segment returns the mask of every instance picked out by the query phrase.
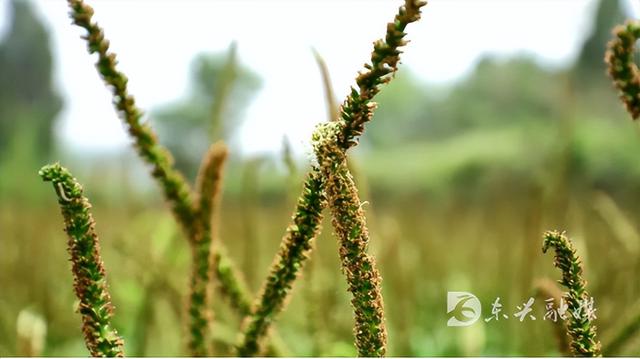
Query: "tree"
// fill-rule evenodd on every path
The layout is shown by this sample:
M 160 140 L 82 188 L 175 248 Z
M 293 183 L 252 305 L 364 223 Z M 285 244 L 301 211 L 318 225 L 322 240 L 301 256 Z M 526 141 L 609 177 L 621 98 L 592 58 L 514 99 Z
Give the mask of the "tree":
M 619 0 L 600 0 L 594 18 L 592 31 L 583 44 L 575 65 L 578 75 L 585 75 L 589 77 L 596 76 L 607 79 L 602 75 L 605 71 L 603 58 L 607 43 L 611 36 L 611 30 L 614 26 L 623 22 L 625 18 L 625 14 L 622 8 Z
M 190 94 L 185 99 L 154 111 L 152 118 L 156 122 L 159 134 L 162 140 L 176 156 L 176 166 L 191 178 L 195 177 L 201 156 L 212 142 L 221 139 L 228 140 L 232 133 L 240 124 L 244 110 L 261 84 L 259 77 L 248 69 L 238 64 L 235 44 L 232 44 L 226 56 L 222 54 L 202 54 L 196 57 L 193 62 Z
M 28 132 L 35 136 L 34 143 L 36 147 L 34 151 L 38 160 L 45 161 L 53 146 L 53 124 L 56 116 L 61 108 L 62 102 L 60 97 L 53 88 L 52 79 L 52 57 L 50 49 L 48 32 L 35 15 L 29 2 L 12 0 L 9 9 L 11 21 L 5 40 L 0 44 L 0 77 L 2 81 L 0 88 L 0 161 L 10 156 L 7 150 L 18 134 Z

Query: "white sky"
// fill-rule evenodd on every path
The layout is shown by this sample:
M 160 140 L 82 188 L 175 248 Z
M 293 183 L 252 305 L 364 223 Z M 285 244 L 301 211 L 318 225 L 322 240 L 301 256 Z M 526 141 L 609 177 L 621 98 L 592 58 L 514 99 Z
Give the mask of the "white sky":
M 149 1 L 94 0 L 89 2 L 96 10 L 95 18 L 104 29 L 120 62 L 119 68 L 129 76 L 130 90 L 142 108 L 147 109 L 176 100 L 186 93 L 190 61 L 199 52 L 225 51 L 232 41 L 237 40 L 240 60 L 263 78 L 263 87 L 247 112 L 246 124 L 234 140 L 245 152 L 279 151 L 284 133 L 299 151 L 308 141 L 315 124 L 326 119 L 321 79 L 310 48 L 314 47 L 322 54 L 329 66 L 336 93 L 341 100 L 352 84 L 356 73 L 369 58 L 372 42 L 383 35 L 386 23 L 392 19 L 401 0 L 245 1 Z M 516 1 L 430 0 L 423 12 L 423 20 L 408 27 L 410 43 L 405 50 L 402 63 L 425 81 L 437 83 L 449 82 L 467 73 L 482 54 L 511 55 L 522 52 L 531 53 L 545 65 L 562 66 L 573 60 L 588 30 L 595 5 L 593 0 L 520 0 Z M 85 43 L 78 37 L 84 32 L 69 23 L 66 2 L 61 0 L 36 0 L 37 8 L 43 20 L 50 27 L 55 70 L 55 83 L 66 99 L 58 131 L 73 147 L 84 151 L 117 149 L 128 144 L 123 128 L 112 109 L 108 92 L 101 82 L 85 49 Z M 0 29 L 6 28 L 8 1 L 0 0 Z

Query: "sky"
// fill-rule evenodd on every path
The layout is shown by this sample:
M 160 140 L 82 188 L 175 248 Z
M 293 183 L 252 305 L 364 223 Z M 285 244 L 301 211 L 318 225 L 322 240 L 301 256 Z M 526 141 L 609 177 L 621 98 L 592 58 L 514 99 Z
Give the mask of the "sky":
M 311 48 L 317 49 L 327 62 L 336 94 L 340 100 L 346 95 L 357 73 L 369 58 L 373 41 L 383 36 L 387 22 L 391 21 L 401 1 L 389 0 L 260 1 L 240 0 L 231 1 L 213 0 L 149 1 L 95 0 L 87 2 L 95 8 L 95 18 L 104 29 L 112 50 L 118 54 L 119 67 L 129 78 L 130 91 L 144 110 L 149 110 L 178 100 L 188 92 L 189 65 L 196 54 L 204 52 L 224 52 L 233 41 L 237 41 L 239 61 L 262 77 L 262 87 L 247 111 L 243 126 L 230 141 L 244 154 L 280 151 L 283 136 L 287 136 L 297 152 L 305 150 L 315 125 L 327 118 L 321 78 Z M 423 19 L 407 28 L 410 43 L 404 50 L 400 72 L 407 68 L 425 82 L 439 84 L 451 83 L 466 75 L 481 57 L 487 55 L 511 56 L 526 53 L 537 59 L 541 64 L 552 67 L 565 67 L 574 60 L 582 42 L 589 32 L 596 0 L 431 0 L 423 10 Z M 118 151 L 130 143 L 112 107 L 109 93 L 100 80 L 93 66 L 94 60 L 86 52 L 81 29 L 70 25 L 65 0 L 34 0 L 38 14 L 51 31 L 51 47 L 54 53 L 54 82 L 66 100 L 56 132 L 69 147 L 83 151 Z M 8 0 L 0 0 L 0 34 L 7 25 Z M 630 3 L 636 15 L 638 3 Z

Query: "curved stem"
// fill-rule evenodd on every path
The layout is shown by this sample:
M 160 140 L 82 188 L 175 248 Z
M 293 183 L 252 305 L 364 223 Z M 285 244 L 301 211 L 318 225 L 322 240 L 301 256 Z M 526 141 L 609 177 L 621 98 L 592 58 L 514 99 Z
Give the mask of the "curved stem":
M 38 173 L 44 181 L 52 182 L 58 196 L 58 200 L 65 223 L 65 230 L 68 236 L 68 251 L 71 257 L 72 271 L 74 278 L 74 290 L 79 302 L 78 310 L 82 317 L 83 324 L 82 328 L 86 345 L 93 357 L 124 357 L 123 341 L 111 323 L 113 315 L 113 307 L 108 289 L 104 264 L 101 257 L 99 239 L 95 231 L 95 223 L 90 211 L 91 205 L 87 198 L 83 196 L 83 190 L 81 186 L 68 170 L 57 164 L 44 166 Z

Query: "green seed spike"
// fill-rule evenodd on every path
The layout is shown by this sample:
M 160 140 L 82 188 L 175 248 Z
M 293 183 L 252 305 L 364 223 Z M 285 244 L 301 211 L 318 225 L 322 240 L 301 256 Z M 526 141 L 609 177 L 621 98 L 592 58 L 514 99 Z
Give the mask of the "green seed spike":
M 213 265 L 212 248 L 216 235 L 214 231 L 217 226 L 213 225 L 215 215 L 219 208 L 223 170 L 228 153 L 227 146 L 220 142 L 211 146 L 203 160 L 197 182 L 198 204 L 197 219 L 198 231 L 201 235 L 197 237 L 192 247 L 193 255 L 193 267 L 191 277 L 191 287 L 190 300 L 192 304 L 188 311 L 190 316 L 189 329 L 191 334 L 189 338 L 189 347 L 194 356 L 206 356 L 211 352 L 208 335 L 213 318 L 211 302 L 211 283 L 213 272 Z
M 370 101 L 380 90 L 380 86 L 391 81 L 397 70 L 400 59 L 401 50 L 399 48 L 407 44 L 404 30 L 408 24 L 419 20 L 421 16 L 420 9 L 426 5 L 426 1 L 412 0 L 405 0 L 405 4 L 401 6 L 393 22 L 387 24 L 386 38 L 374 41 L 374 49 L 371 56 L 371 64 L 365 64 L 365 71 L 360 72 L 356 80 L 358 90 L 352 88 L 351 93 L 342 105 L 340 111 L 340 118 L 345 122 L 345 126 L 340 137 L 340 146 L 345 150 L 357 144 L 356 138 L 363 133 L 365 123 L 371 120 L 376 105 Z
M 80 302 L 78 310 L 82 317 L 82 328 L 86 345 L 91 355 L 95 357 L 124 357 L 123 341 L 111 323 L 113 312 L 113 307 L 107 285 L 105 268 L 100 253 L 99 238 L 95 231 L 95 223 L 90 211 L 91 205 L 87 198 L 83 196 L 83 190 L 81 186 L 68 170 L 58 164 L 44 166 L 38 173 L 44 181 L 52 182 L 58 198 L 65 225 L 65 230 L 68 236 L 68 251 L 71 257 L 72 271 L 74 278 L 74 291 Z
M 197 181 L 197 192 L 199 196 L 198 207 L 198 214 L 203 225 L 206 231 L 211 231 L 219 211 L 221 192 L 223 169 L 225 163 L 228 155 L 228 148 L 221 140 L 212 145 L 209 149 L 203 160 L 199 175 Z
M 348 289 L 352 294 L 353 298 L 351 302 L 354 310 L 355 324 L 354 328 L 355 342 L 359 357 L 382 357 L 386 354 L 387 334 L 385 326 L 383 302 L 381 291 L 381 280 L 374 258 L 368 254 L 369 236 L 364 213 L 357 189 L 348 168 L 346 155 L 337 144 L 342 122 L 333 122 L 320 125 L 314 134 L 314 149 L 324 177 L 329 179 L 327 185 L 327 194 L 334 230 L 340 244 L 340 255 L 343 271 L 348 283 Z
M 187 182 L 184 178 L 173 166 L 173 159 L 168 150 L 159 144 L 156 134 L 148 124 L 141 122 L 142 112 L 136 105 L 134 97 L 128 93 L 127 84 L 128 80 L 126 76 L 117 70 L 116 54 L 109 52 L 109 41 L 105 39 L 104 32 L 92 19 L 95 10 L 81 0 L 67 0 L 71 9 L 70 16 L 75 24 L 85 29 L 88 33 L 83 38 L 87 41 L 89 54 L 98 53 L 96 67 L 101 77 L 111 90 L 115 109 L 126 125 L 129 133 L 133 139 L 138 153 L 152 168 L 152 175 L 159 182 L 172 209 L 179 222 L 186 228 L 193 228 L 194 214 L 192 208 L 191 191 Z
M 562 271 L 562 279 L 558 282 L 569 290 L 565 297 L 568 307 L 567 318 L 567 326 L 569 334 L 572 340 L 571 345 L 572 350 L 575 356 L 596 357 L 601 355 L 601 344 L 596 338 L 596 327 L 592 322 L 591 318 L 583 312 L 583 304 L 590 299 L 585 287 L 586 283 L 582 276 L 583 271 L 581 261 L 568 237 L 563 233 L 556 231 L 547 231 L 544 235 L 543 245 L 542 249 L 545 254 L 550 247 L 555 248 L 554 265 Z
M 618 26 L 613 29 L 613 39 L 608 43 L 605 55 L 605 61 L 608 66 L 608 72 L 614 83 L 615 87 L 619 90 L 621 99 L 627 110 L 634 120 L 640 117 L 640 71 L 634 61 L 634 56 L 635 44 L 640 36 L 640 21 L 629 21 L 623 25 Z
M 283 239 L 279 252 L 274 260 L 267 278 L 250 316 L 244 323 L 242 336 L 237 348 L 238 354 L 242 356 L 252 356 L 261 353 L 261 343 L 276 315 L 283 309 L 293 284 L 309 253 L 310 243 L 320 231 L 321 213 L 327 205 L 324 196 L 326 182 L 315 166 L 308 175 L 291 223 Z M 340 109 L 340 133 L 336 142 L 343 152 L 357 144 L 356 138 L 363 133 L 365 123 L 371 119 L 376 105 L 371 100 L 380 90 L 380 86 L 390 81 L 399 64 L 400 47 L 406 44 L 404 30 L 409 23 L 420 20 L 420 9 L 427 2 L 415 0 L 405 0 L 405 4 L 401 6 L 393 22 L 388 24 L 385 38 L 375 42 L 370 64 L 365 64 L 365 70 L 359 74 L 356 80 L 359 91 L 353 88 Z M 312 213 L 306 208 L 309 200 L 307 192 L 312 187 L 318 197 L 317 205 L 312 206 Z M 301 237 L 294 233 L 299 233 L 301 222 L 307 222 L 301 235 L 306 233 L 309 237 Z M 277 273 L 288 273 L 284 278 Z
M 204 253 L 210 250 L 208 245 L 202 245 L 203 227 L 198 214 L 198 205 L 194 200 L 190 186 L 182 174 L 174 168 L 171 153 L 158 142 L 156 134 L 148 124 L 141 122 L 142 112 L 136 105 L 134 97 L 127 92 L 127 77 L 116 69 L 116 55 L 109 51 L 109 42 L 105 39 L 103 30 L 92 19 L 94 10 L 82 0 L 68 0 L 72 22 L 88 31 L 84 38 L 87 42 L 89 54 L 98 53 L 96 67 L 101 77 L 112 91 L 113 103 L 119 115 L 125 123 L 140 157 L 152 167 L 151 173 L 162 189 L 175 217 L 190 241 L 194 257 L 194 272 L 205 273 L 203 257 L 210 257 Z M 199 342 L 197 350 L 191 346 L 193 355 L 206 353 L 204 340 L 208 335 L 202 331 L 208 328 L 204 305 L 208 300 L 200 294 L 193 296 L 193 287 L 203 288 L 207 284 L 197 283 L 199 277 L 191 278 L 192 290 L 189 312 L 193 323 L 189 325 L 191 335 L 198 338 L 188 341 L 193 344 Z M 233 282 L 242 287 L 241 278 L 233 266 L 226 266 L 225 277 L 220 279 L 221 286 Z M 232 293 L 234 288 L 229 288 L 222 293 Z M 222 272 L 218 270 L 214 270 L 215 275 Z M 223 258 L 225 262 L 229 262 L 229 258 Z M 209 261 L 209 265 L 214 265 L 213 261 Z M 224 254 L 218 253 L 217 257 Z
M 313 169 L 305 182 L 303 192 L 298 201 L 292 224 L 288 227 L 275 260 L 271 267 L 271 271 L 259 295 L 259 299 L 245 323 L 242 338 L 237 350 L 239 356 L 252 356 L 260 352 L 262 341 L 267 334 L 274 313 L 278 313 L 283 309 L 286 297 L 299 273 L 303 263 L 311 249 L 311 240 L 319 234 L 322 217 L 322 210 L 326 205 L 323 187 L 324 181 L 317 170 Z
M 190 337 L 189 342 L 191 353 L 195 356 L 206 355 L 207 330 L 209 323 L 206 313 L 206 291 L 200 290 L 208 285 L 200 282 L 201 278 L 195 275 L 208 270 L 199 259 L 203 251 L 209 251 L 208 246 L 201 244 L 203 235 L 194 209 L 190 186 L 182 175 L 173 166 L 173 160 L 169 151 L 160 145 L 154 132 L 148 124 L 141 122 L 142 112 L 136 105 L 134 97 L 127 92 L 127 77 L 116 69 L 116 55 L 108 51 L 110 43 L 105 39 L 103 30 L 92 20 L 94 10 L 81 0 L 68 0 L 72 22 L 85 29 L 88 34 L 83 38 L 87 41 L 89 53 L 98 53 L 98 59 L 96 66 L 100 75 L 112 92 L 114 107 L 126 125 L 129 133 L 133 139 L 138 153 L 152 168 L 152 176 L 159 182 L 176 218 L 187 234 L 192 246 L 194 271 L 191 280 L 192 291 L 189 306 L 189 315 L 191 319 L 189 326 Z

